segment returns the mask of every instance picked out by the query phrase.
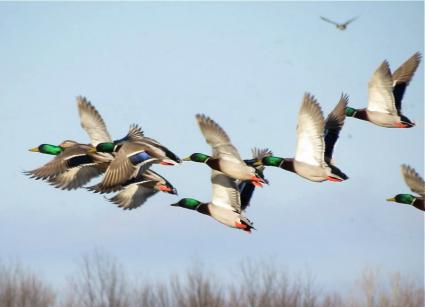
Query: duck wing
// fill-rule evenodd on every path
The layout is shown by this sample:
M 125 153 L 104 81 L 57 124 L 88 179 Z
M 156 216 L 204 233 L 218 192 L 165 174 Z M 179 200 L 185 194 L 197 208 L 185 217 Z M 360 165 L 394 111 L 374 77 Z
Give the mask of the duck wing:
M 102 174 L 106 169 L 106 164 L 101 165 L 86 165 L 73 168 L 66 171 L 65 172 L 54 177 L 48 178 L 48 182 L 53 186 L 65 190 L 71 190 L 79 188 L 88 183 L 92 179 Z
M 344 23 L 343 22 L 343 26 L 347 26 L 358 18 L 359 17 L 354 17 L 350 19 Z
M 94 165 L 96 164 L 92 157 L 87 153 L 90 147 L 86 146 L 77 145 L 66 149 L 58 155 L 52 160 L 41 167 L 34 170 L 23 172 L 32 178 L 44 180 L 61 174 L 72 168 L 77 167 L 84 164 L 89 165 Z
M 324 159 L 324 152 L 325 148 L 324 137 L 324 119 L 322 111 L 319 105 L 314 97 L 307 92 L 304 96 L 302 104 L 299 112 L 297 128 L 297 140 L 295 160 L 317 166 L 322 166 L 325 164 Z
M 196 117 L 198 123 L 201 131 L 207 143 L 212 147 L 213 157 L 223 159 L 232 160 L 239 163 L 244 163 L 241 158 L 239 153 L 235 147 L 231 143 L 230 139 L 226 133 L 215 121 L 208 117 L 202 114 L 197 114 Z
M 144 133 L 141 128 L 141 127 L 136 124 L 131 124 L 133 125 L 130 125 L 129 129 L 126 135 L 122 138 L 118 140 L 115 140 L 114 143 L 118 144 L 123 143 L 127 141 L 132 142 L 136 142 L 143 141 L 144 139 Z
M 406 88 L 409 84 L 416 70 L 420 63 L 421 59 L 421 53 L 417 52 L 412 56 L 405 62 L 394 72 L 392 76 L 393 84 L 393 93 L 395 101 L 395 105 L 399 114 L 401 113 L 401 102 L 403 98 Z
M 237 184 L 235 179 L 231 178 L 216 170 L 212 170 L 211 178 L 212 188 L 212 201 L 211 201 L 214 205 L 222 207 L 226 209 L 241 213 L 241 202 Z
M 370 79 L 368 83 L 368 105 L 367 110 L 372 111 L 389 114 L 396 115 L 398 114 L 397 109 L 395 103 L 393 92 L 393 81 L 391 73 L 388 62 L 385 60 L 375 71 Z
M 320 18 L 326 22 L 336 25 L 340 25 L 338 23 L 331 20 L 325 17 L 320 16 Z
M 134 209 L 142 205 L 151 197 L 155 195 L 159 191 L 152 188 L 156 185 L 157 181 L 153 180 L 145 180 L 135 183 L 133 183 L 124 187 L 121 191 L 114 196 L 108 200 L 124 210 L 129 210 Z
M 139 144 L 135 144 L 130 142 L 124 142 L 107 169 L 103 180 L 95 186 L 89 189 L 96 192 L 105 193 L 116 190 L 121 185 L 130 179 L 134 175 L 136 171 L 141 171 L 142 173 L 146 170 L 150 168 L 153 163 L 158 160 L 150 157 L 146 159 L 145 148 Z
M 81 124 L 82 128 L 86 131 L 90 138 L 93 146 L 97 145 L 104 142 L 112 142 L 112 139 L 101 116 L 93 105 L 85 98 L 87 97 L 79 96 L 77 98 L 77 105 Z
M 425 183 L 423 179 L 414 169 L 407 165 L 402 164 L 401 168 L 402 174 L 407 185 L 408 185 L 412 192 L 414 192 L 422 196 L 423 197 L 425 197 Z
M 325 144 L 325 159 L 327 163 L 330 163 L 332 158 L 334 148 L 339 136 L 339 134 L 344 124 L 345 118 L 345 109 L 348 104 L 348 95 L 342 94 L 340 99 L 338 103 L 333 110 L 326 119 L 325 124 L 325 138 L 324 136 Z

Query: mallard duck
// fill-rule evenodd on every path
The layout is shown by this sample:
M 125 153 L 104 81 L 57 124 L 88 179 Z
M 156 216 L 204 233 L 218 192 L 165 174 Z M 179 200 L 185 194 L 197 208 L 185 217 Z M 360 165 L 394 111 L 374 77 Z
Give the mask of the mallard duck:
M 273 156 L 268 156 L 254 162 L 252 165 L 261 165 L 278 167 L 295 173 L 306 179 L 317 182 L 321 182 L 326 180 L 338 182 L 348 179 L 346 175 L 333 164 L 332 157 L 334 147 L 341 129 L 344 123 L 345 116 L 344 111 L 348 101 L 348 96 L 343 94 L 340 99 L 334 110 L 330 113 L 325 122 L 322 111 L 314 96 L 306 92 L 299 112 L 297 130 L 297 145 L 295 158 L 284 158 Z
M 343 23 L 338 23 L 331 20 L 327 18 L 320 16 L 321 19 L 327 22 L 335 25 L 337 29 L 342 30 L 342 31 L 346 30 L 347 26 L 358 18 L 359 17 L 355 17 Z
M 213 169 L 221 172 L 232 178 L 240 180 L 251 180 L 254 185 L 261 187 L 265 182 L 254 167 L 247 165 L 240 156 L 237 150 L 232 144 L 230 139 L 224 130 L 214 121 L 210 118 L 202 114 L 197 114 L 196 117 L 198 123 L 201 131 L 206 141 L 212 148 L 212 157 L 202 153 L 195 153 L 183 159 L 185 161 L 192 161 L 206 164 Z
M 175 165 L 182 162 L 175 154 L 155 140 L 144 136 L 140 128 L 136 125 L 130 127 L 131 132 L 123 139 L 113 142 L 109 142 L 99 143 L 95 148 L 95 152 L 112 153 L 116 156 L 110 164 L 101 183 L 96 186 L 96 191 L 103 193 L 114 191 L 119 186 L 123 184 L 131 178 L 140 164 L 142 171 L 146 171 L 152 164 L 157 163 L 165 165 Z
M 401 109 L 402 100 L 407 86 L 408 86 L 421 60 L 421 54 L 417 52 L 397 69 L 392 75 L 387 61 L 385 60 L 376 70 L 369 81 L 368 86 L 368 104 L 367 108 L 360 109 L 356 109 L 349 107 L 346 108 L 346 115 L 352 117 L 371 122 L 376 125 L 388 128 L 409 128 L 415 126 L 415 123 L 402 114 Z
M 45 180 L 55 187 L 69 190 L 79 188 L 95 177 L 105 171 L 110 160 L 98 154 L 91 152 L 92 145 L 80 144 L 71 140 L 66 140 L 57 146 L 49 144 L 43 144 L 29 150 L 33 152 L 38 152 L 46 154 L 55 155 L 54 159 L 41 167 L 34 170 L 23 172 L 32 178 Z
M 402 165 L 401 170 L 403 177 L 406 183 L 412 192 L 419 194 L 421 196 L 417 196 L 409 194 L 398 194 L 392 198 L 388 198 L 387 201 L 402 203 L 406 204 L 411 205 L 420 210 L 425 211 L 424 201 L 425 195 L 425 183 L 423 179 L 414 169 L 407 165 Z
M 240 181 L 230 177 L 219 171 L 212 169 L 211 177 L 212 189 L 212 201 L 208 203 L 203 203 L 198 200 L 191 198 L 183 198 L 178 202 L 170 205 L 193 210 L 210 216 L 219 222 L 230 227 L 240 229 L 246 232 L 250 233 L 251 229 L 255 229 L 252 222 L 248 218 L 244 216 L 244 212 L 249 204 L 256 186 L 250 180 L 244 181 Z M 252 151 L 254 160 L 260 159 L 265 156 L 273 154 L 267 149 L 254 149 Z M 259 166 L 259 171 L 264 171 L 263 166 Z
M 54 155 L 58 155 L 53 161 L 38 169 L 25 173 L 34 178 L 45 180 L 55 187 L 69 190 L 81 187 L 94 178 L 105 172 L 108 165 L 113 158 L 112 154 L 97 153 L 93 152 L 93 147 L 102 142 L 111 142 L 111 137 L 101 116 L 93 105 L 84 96 L 78 96 L 76 101 L 80 119 L 81 125 L 88 134 L 91 140 L 91 145 L 78 143 L 72 140 L 65 141 L 58 145 L 43 144 L 35 148 L 31 149 L 31 151 Z M 138 131 L 130 130 L 129 135 Z
M 177 191 L 170 182 L 160 175 L 152 170 L 145 171 L 139 167 L 136 175 L 122 185 L 122 189 L 114 196 L 108 200 L 121 208 L 131 210 L 143 205 L 147 200 L 149 198 L 153 196 L 159 191 L 177 195 Z

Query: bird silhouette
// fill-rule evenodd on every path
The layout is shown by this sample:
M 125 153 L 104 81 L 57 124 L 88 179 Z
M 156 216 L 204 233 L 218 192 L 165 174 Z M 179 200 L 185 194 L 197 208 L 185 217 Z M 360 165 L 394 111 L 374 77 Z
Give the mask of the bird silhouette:
M 337 29 L 342 30 L 340 31 L 346 30 L 347 26 L 359 17 L 356 17 L 352 18 L 344 23 L 338 23 L 331 20 L 327 18 L 320 16 L 321 19 L 327 22 L 335 25 Z

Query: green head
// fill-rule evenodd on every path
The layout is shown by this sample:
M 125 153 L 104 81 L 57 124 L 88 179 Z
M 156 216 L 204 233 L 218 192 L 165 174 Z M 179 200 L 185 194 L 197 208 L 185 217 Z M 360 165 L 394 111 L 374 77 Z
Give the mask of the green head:
M 355 116 L 355 115 L 357 111 L 356 109 L 350 107 L 346 107 L 345 110 L 345 115 L 349 117 L 351 117 Z
M 40 146 L 30 149 L 29 150 L 29 151 L 36 152 L 45 153 L 43 154 L 57 155 L 61 153 L 64 149 L 63 147 L 49 144 L 41 144 Z
M 280 157 L 270 156 L 266 156 L 268 157 L 264 157 L 261 161 L 261 164 L 267 166 L 269 166 L 280 167 L 284 160 L 284 159 Z
M 207 155 L 202 153 L 194 153 L 188 157 L 184 158 L 183 161 L 191 161 L 195 162 L 206 163 L 210 156 Z
M 183 198 L 178 202 L 170 205 L 173 206 L 182 207 L 187 209 L 196 210 L 202 203 L 199 201 L 195 199 L 189 198 Z
M 409 204 L 413 204 L 413 203 L 416 199 L 416 197 L 410 194 L 398 194 L 392 198 L 388 198 L 387 201 L 395 202 L 400 203 Z
M 110 153 L 114 152 L 115 146 L 116 145 L 112 142 L 105 142 L 103 143 L 99 143 L 96 147 L 96 151 L 99 152 L 105 152 Z

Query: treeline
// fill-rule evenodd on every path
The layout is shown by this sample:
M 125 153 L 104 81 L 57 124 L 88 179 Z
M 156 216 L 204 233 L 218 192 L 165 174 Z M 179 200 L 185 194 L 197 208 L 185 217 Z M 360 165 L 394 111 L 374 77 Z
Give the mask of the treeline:
M 248 307 L 342 307 L 346 306 L 353 307 L 424 307 L 424 287 L 396 273 L 391 276 L 382 277 L 376 270 L 365 270 L 357 281 L 353 282 L 353 288 L 337 292 L 324 291 L 317 286 L 311 276 L 301 277 L 291 277 L 286 273 L 264 263 L 244 264 L 225 281 L 197 266 L 181 276 L 173 275 L 166 281 L 144 281 L 129 277 L 121 265 L 114 259 L 102 253 L 96 252 L 82 258 L 74 275 L 66 280 L 64 289 L 58 289 L 44 281 L 28 269 L 19 264 L 10 265 L 0 264 L 0 307 L 137 307 Z

